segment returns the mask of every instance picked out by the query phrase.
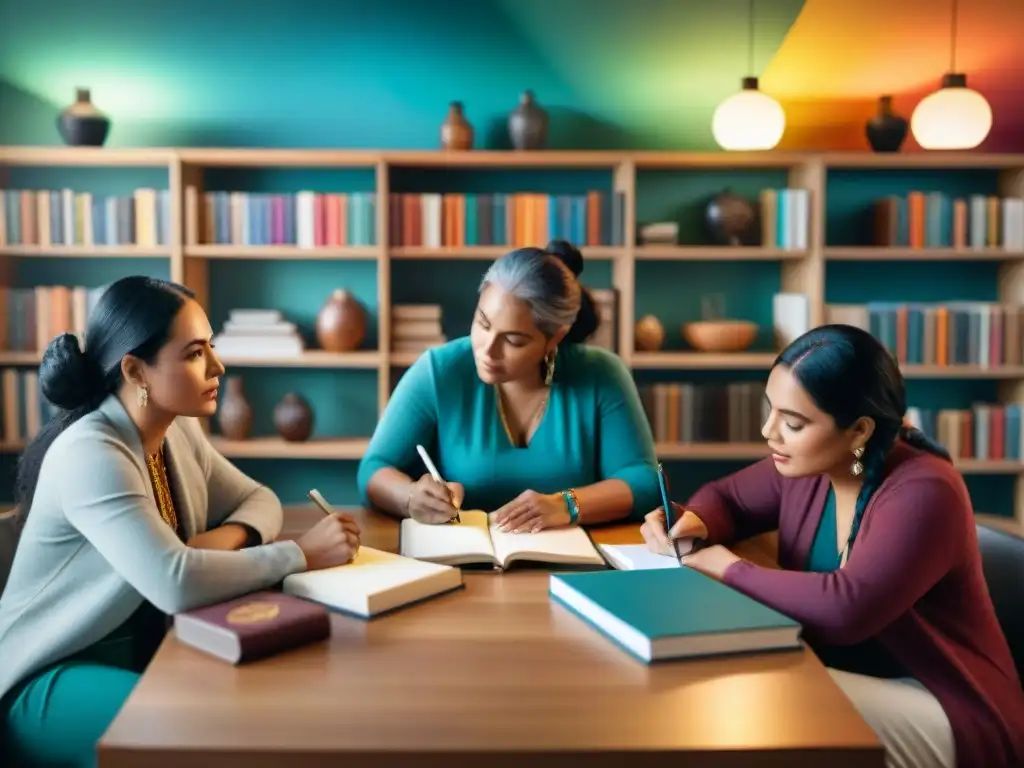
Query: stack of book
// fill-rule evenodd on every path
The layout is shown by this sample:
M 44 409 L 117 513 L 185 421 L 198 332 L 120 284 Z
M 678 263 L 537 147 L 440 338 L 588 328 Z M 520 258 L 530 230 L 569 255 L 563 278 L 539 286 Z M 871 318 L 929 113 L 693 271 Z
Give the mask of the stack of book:
M 305 349 L 305 342 L 294 323 L 287 321 L 279 310 L 247 309 L 236 309 L 231 311 L 220 332 L 213 341 L 218 353 L 223 357 L 281 357 L 301 355 Z
M 421 353 L 432 347 L 439 346 L 447 342 L 447 338 L 442 329 L 441 322 L 442 308 L 437 304 L 395 305 L 392 309 L 391 343 L 392 351 L 402 353 Z

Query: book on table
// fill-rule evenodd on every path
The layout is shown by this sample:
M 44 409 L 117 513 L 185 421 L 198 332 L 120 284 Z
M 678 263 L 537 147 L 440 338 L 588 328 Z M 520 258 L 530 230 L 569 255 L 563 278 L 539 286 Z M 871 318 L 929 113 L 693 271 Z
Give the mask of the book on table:
M 551 574 L 548 591 L 552 597 L 636 657 L 646 662 L 712 655 L 802 648 L 800 624 L 787 616 L 691 568 L 671 567 L 579 573 Z
M 352 562 L 343 565 L 291 574 L 285 577 L 282 583 L 282 592 L 319 603 L 344 613 L 367 619 L 463 587 L 462 573 L 458 568 L 422 561 L 369 547 L 361 546 Z
M 567 566 L 606 567 L 605 562 L 584 529 L 578 527 L 554 528 L 532 533 L 512 533 L 499 530 L 488 513 L 478 510 L 462 510 L 460 514 L 461 522 L 435 525 L 424 524 L 409 518 L 402 520 L 400 551 L 403 555 L 421 560 L 455 566 L 470 565 L 488 565 L 503 571 L 516 562 L 528 562 Z
M 599 544 L 598 548 L 613 568 L 620 570 L 634 570 L 669 569 L 682 567 L 677 557 L 658 554 L 650 551 L 646 545 L 640 544 L 626 544 L 622 545 L 606 544 Z M 680 554 L 687 554 L 685 550 L 680 546 Z
M 253 661 L 324 640 L 330 636 L 331 631 L 329 615 L 325 607 L 278 592 L 263 590 L 232 599 L 175 614 L 173 621 L 176 638 L 183 643 L 233 664 Z

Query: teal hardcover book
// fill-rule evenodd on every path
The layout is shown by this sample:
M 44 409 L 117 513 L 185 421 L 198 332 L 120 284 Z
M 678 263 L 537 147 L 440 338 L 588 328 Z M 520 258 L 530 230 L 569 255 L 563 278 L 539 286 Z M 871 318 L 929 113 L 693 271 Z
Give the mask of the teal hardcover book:
M 665 569 L 551 574 L 548 594 L 640 659 L 647 662 L 698 656 L 801 648 L 800 623 L 691 568 Z

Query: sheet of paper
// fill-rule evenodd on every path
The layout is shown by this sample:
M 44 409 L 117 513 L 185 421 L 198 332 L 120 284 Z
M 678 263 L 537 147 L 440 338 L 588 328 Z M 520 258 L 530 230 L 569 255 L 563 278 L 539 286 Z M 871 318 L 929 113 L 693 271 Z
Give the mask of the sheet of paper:
M 616 545 L 602 544 L 598 546 L 611 563 L 619 570 L 641 570 L 675 568 L 682 567 L 676 558 L 653 553 L 644 545 Z M 680 550 L 682 552 L 689 547 L 681 543 Z

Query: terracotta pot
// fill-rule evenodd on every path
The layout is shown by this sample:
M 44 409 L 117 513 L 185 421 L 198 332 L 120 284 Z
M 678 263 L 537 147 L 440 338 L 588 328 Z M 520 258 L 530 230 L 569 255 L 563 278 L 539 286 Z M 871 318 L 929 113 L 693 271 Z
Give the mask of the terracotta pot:
M 449 110 L 440 132 L 442 148 L 452 150 L 467 150 L 472 149 L 474 141 L 474 131 L 464 114 L 462 102 L 454 101 L 449 104 Z
M 331 352 L 344 352 L 356 350 L 366 336 L 366 314 L 364 308 L 350 292 L 344 289 L 337 289 L 332 292 L 318 314 L 316 326 L 317 339 L 322 349 Z
M 656 351 L 661 349 L 665 338 L 665 330 L 658 318 L 653 315 L 646 315 L 637 322 L 635 329 L 635 346 L 638 351 Z
M 312 433 L 314 421 L 313 411 L 307 401 L 296 393 L 292 392 L 286 394 L 274 409 L 274 426 L 280 436 L 285 440 L 291 442 L 302 442 L 308 439 Z
M 60 113 L 57 119 L 58 130 L 65 143 L 72 146 L 102 146 L 106 141 L 110 126 L 110 119 L 93 105 L 90 90 L 86 88 L 76 88 L 76 101 Z
M 237 376 L 228 376 L 226 380 L 226 391 L 218 410 L 218 423 L 222 435 L 229 440 L 244 440 L 248 438 L 251 430 L 253 414 L 252 409 L 244 393 L 243 380 Z

